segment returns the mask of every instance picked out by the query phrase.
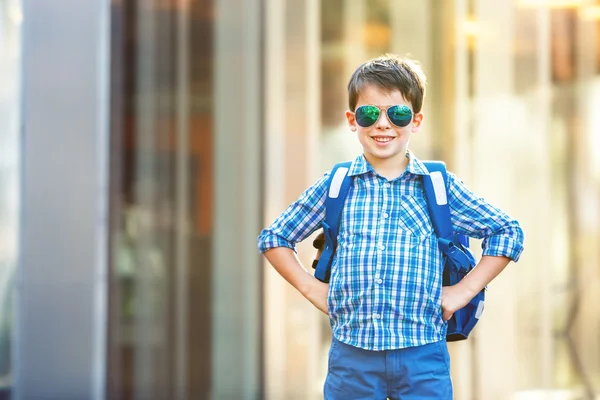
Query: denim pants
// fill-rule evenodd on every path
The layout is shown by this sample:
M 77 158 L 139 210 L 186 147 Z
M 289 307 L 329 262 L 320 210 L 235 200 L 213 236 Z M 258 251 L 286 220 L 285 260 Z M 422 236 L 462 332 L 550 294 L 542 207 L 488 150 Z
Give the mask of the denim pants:
M 380 351 L 371 351 L 358 348 L 340 342 L 334 338 L 329 353 L 328 374 L 325 382 L 324 393 L 325 400 L 347 400 L 356 399 L 375 400 L 396 399 L 407 400 L 426 399 L 449 400 L 453 398 L 452 384 L 450 376 L 450 360 L 446 340 L 421 346 L 396 350 Z

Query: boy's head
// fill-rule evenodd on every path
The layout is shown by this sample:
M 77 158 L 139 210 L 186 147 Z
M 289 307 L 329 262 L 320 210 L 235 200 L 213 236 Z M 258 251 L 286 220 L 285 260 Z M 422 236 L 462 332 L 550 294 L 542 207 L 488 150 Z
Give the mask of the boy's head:
M 351 76 L 348 86 L 349 102 L 349 110 L 355 111 L 361 90 L 366 86 L 371 85 L 388 92 L 396 90 L 402 94 L 406 101 L 410 103 L 415 114 L 420 113 L 421 111 L 426 90 L 426 78 L 422 69 L 415 61 L 392 54 L 386 54 L 386 55 L 369 60 L 358 67 Z
M 406 162 L 405 156 L 412 133 L 416 133 L 420 128 L 423 117 L 421 110 L 425 93 L 426 82 L 424 73 L 414 61 L 389 54 L 370 60 L 358 67 L 351 77 L 348 87 L 350 109 L 345 113 L 351 130 L 357 134 L 367 160 L 376 168 L 380 163 L 385 162 L 392 166 L 403 166 Z

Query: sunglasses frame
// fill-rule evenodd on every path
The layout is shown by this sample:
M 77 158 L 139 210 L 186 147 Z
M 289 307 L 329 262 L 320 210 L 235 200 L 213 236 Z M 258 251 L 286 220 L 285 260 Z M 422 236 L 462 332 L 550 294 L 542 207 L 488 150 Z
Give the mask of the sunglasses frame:
M 356 123 L 360 126 L 364 128 L 370 127 L 374 125 L 378 122 L 381 117 L 381 115 L 385 113 L 386 117 L 390 123 L 394 126 L 399 128 L 403 128 L 409 125 L 414 119 L 415 114 L 411 108 L 406 105 L 402 104 L 391 105 L 387 106 L 378 106 L 369 104 L 365 104 L 358 107 L 356 109 L 353 113 Z M 371 124 L 367 126 L 360 125 L 356 116 L 357 111 L 362 107 L 374 107 L 378 109 L 380 113 L 377 119 Z M 404 107 L 408 109 L 411 113 L 411 117 L 408 123 L 403 126 L 393 123 L 388 113 L 388 110 L 393 107 Z

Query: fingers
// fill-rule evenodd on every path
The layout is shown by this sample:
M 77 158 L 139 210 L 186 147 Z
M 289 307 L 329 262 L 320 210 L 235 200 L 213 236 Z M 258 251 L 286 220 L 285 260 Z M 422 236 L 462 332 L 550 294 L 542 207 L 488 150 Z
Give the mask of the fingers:
M 328 315 L 328 309 L 326 304 L 324 307 L 320 305 L 320 306 L 317 307 L 320 311 L 327 315 Z
M 453 314 L 453 312 L 444 311 L 443 314 L 443 320 L 446 321 L 450 320 L 452 318 Z

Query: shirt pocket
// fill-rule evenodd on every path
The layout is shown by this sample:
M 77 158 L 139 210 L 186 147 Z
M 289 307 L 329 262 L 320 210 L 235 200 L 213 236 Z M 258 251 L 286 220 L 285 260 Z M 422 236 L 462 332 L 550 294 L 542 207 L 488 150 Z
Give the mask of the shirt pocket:
M 428 236 L 433 233 L 433 229 L 429 215 L 425 198 L 421 196 L 401 196 L 398 219 L 401 229 L 413 235 L 420 236 Z

